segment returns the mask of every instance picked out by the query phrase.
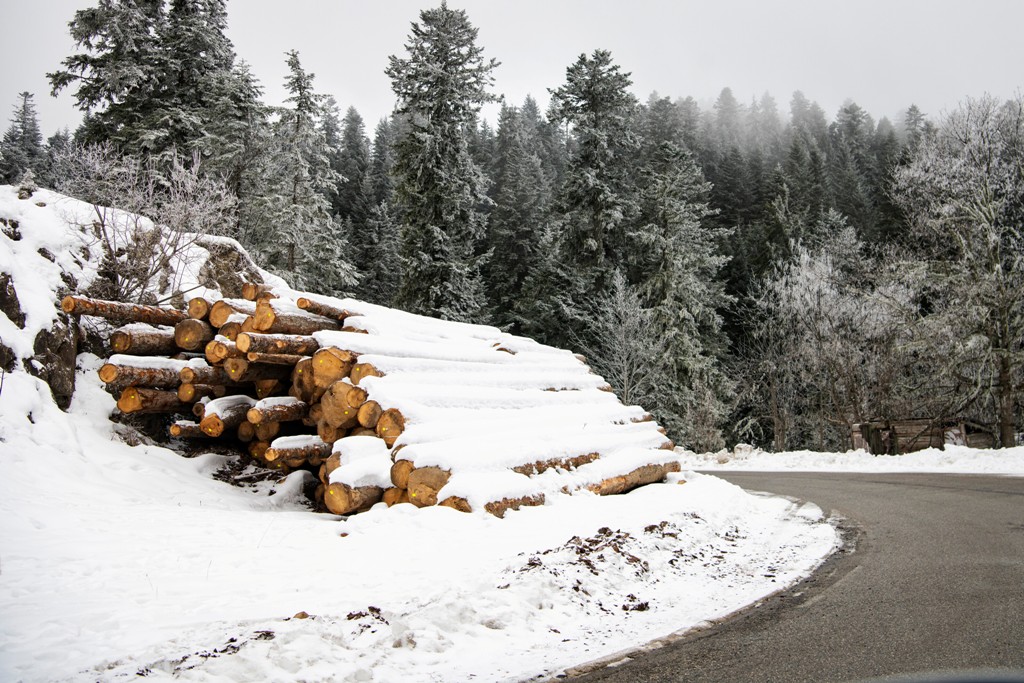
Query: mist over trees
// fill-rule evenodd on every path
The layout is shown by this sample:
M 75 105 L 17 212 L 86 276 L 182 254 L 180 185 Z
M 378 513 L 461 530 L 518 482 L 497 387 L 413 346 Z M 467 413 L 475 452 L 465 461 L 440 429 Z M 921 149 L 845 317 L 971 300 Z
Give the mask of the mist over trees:
M 54 93 L 69 90 L 85 116 L 79 129 L 42 140 L 31 93 L 22 93 L 0 145 L 0 182 L 18 183 L 27 171 L 42 185 L 92 184 L 69 159 L 95 159 L 100 144 L 110 163 L 158 178 L 205 178 L 216 187 L 218 226 L 194 226 L 238 239 L 263 266 L 302 286 L 450 319 L 485 322 L 583 352 L 625 400 L 642 404 L 686 447 L 705 450 L 744 440 L 775 449 L 851 447 L 851 425 L 877 418 L 968 418 L 990 425 L 1000 444 L 1012 446 L 1020 429 L 1024 360 L 1024 100 L 969 99 L 934 122 L 910 102 L 901 120 L 877 119 L 851 100 L 831 114 L 797 91 L 781 104 L 768 92 L 743 102 L 727 87 L 708 108 L 685 96 L 636 98 L 630 77 L 607 50 L 596 49 L 566 66 L 564 83 L 537 83 L 551 97 L 547 112 L 533 99 L 502 103 L 496 122 L 480 117 L 481 107 L 500 98 L 493 85 L 497 63 L 479 43 L 469 15 L 445 6 L 420 12 L 403 49 L 385 67 L 397 100 L 393 115 L 369 125 L 356 110 L 319 91 L 296 51 L 286 54 L 288 100 L 279 108 L 264 103 L 261 86 L 225 35 L 228 18 L 225 0 L 99 0 L 94 7 L 76 12 L 69 26 L 77 49 L 49 77 Z

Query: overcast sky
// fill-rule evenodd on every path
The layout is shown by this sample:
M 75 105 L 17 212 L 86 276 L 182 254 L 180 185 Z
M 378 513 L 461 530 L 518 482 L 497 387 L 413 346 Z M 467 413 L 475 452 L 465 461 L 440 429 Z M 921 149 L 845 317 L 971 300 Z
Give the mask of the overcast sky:
M 644 101 L 653 90 L 672 98 L 689 95 L 710 102 L 727 85 L 742 103 L 768 90 L 785 114 L 794 89 L 820 104 L 831 118 L 845 99 L 852 99 L 877 117 L 895 117 L 913 102 L 933 117 L 965 97 L 987 93 L 1010 98 L 1024 83 L 1024 3 L 1020 0 L 844 0 L 741 0 L 737 1 L 623 0 L 450 0 L 449 7 L 466 9 L 487 57 L 499 59 L 495 90 L 516 105 L 529 93 L 546 106 L 548 89 L 563 84 L 566 67 L 582 53 L 608 48 L 622 69 L 632 73 L 634 93 Z M 298 49 L 304 68 L 315 73 L 318 91 L 335 96 L 343 110 L 354 105 L 367 121 L 368 131 L 391 110 L 394 99 L 384 72 L 389 54 L 404 55 L 404 43 L 420 9 L 440 4 L 422 0 L 229 0 L 229 33 L 239 57 L 249 62 L 265 89 L 265 100 L 277 104 L 282 99 L 286 49 Z M 0 0 L 0 65 L 0 128 L 6 129 L 18 91 L 34 92 L 45 136 L 65 125 L 75 127 L 80 119 L 68 94 L 51 99 L 45 73 L 56 69 L 73 47 L 66 27 L 75 10 L 96 4 L 90 0 Z

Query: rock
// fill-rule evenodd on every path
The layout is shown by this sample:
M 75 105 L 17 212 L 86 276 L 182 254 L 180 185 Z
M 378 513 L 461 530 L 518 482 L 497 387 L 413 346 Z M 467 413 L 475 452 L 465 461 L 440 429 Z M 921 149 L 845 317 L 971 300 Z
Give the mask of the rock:
M 11 275 L 7 273 L 0 273 L 0 310 L 7 318 L 21 329 L 24 329 L 26 317 L 21 308 Z
M 209 288 L 220 290 L 224 298 L 240 298 L 242 287 L 245 282 L 261 283 L 263 279 L 256 265 L 236 242 L 219 239 L 201 239 L 196 243 L 210 253 L 210 258 L 201 268 L 198 279 L 199 283 Z
M 40 330 L 34 341 L 34 357 L 24 362 L 26 371 L 42 380 L 48 384 L 55 401 L 63 411 L 70 405 L 75 386 L 77 347 L 77 325 L 66 315 L 61 313 L 56 323 L 49 329 Z

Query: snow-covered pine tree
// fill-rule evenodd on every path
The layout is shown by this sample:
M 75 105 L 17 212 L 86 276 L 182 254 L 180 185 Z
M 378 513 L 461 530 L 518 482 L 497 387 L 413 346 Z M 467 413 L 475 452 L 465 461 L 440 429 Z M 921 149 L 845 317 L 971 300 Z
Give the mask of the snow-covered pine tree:
M 482 105 L 496 98 L 489 91 L 497 61 L 483 58 L 483 49 L 476 44 L 477 32 L 464 11 L 451 9 L 443 2 L 441 7 L 420 12 L 420 22 L 413 23 L 404 58 L 391 56 L 386 70 L 398 99 L 396 112 L 404 116 L 409 128 L 397 141 L 395 172 L 397 178 L 396 197 L 402 224 L 401 254 L 405 269 L 395 304 L 410 311 L 453 320 L 480 320 L 485 304 L 477 245 L 484 235 L 484 218 L 479 209 L 486 202 L 485 179 L 469 153 L 467 130 Z
M 489 222 L 487 243 L 491 256 L 484 270 L 494 323 L 501 325 L 510 325 L 514 331 L 520 332 L 527 313 L 524 290 L 527 280 L 537 269 L 541 256 L 542 241 L 541 236 L 549 217 L 551 191 L 539 157 L 531 151 L 531 140 L 519 110 L 505 105 L 500 114 L 496 145 L 498 150 L 495 183 L 494 205 Z
M 313 89 L 314 75 L 303 70 L 297 51 L 287 52 L 289 73 L 284 84 L 289 94 L 285 107 L 280 108 L 274 128 L 274 160 L 269 181 L 265 219 L 273 230 L 265 244 L 260 245 L 260 255 L 267 266 L 289 278 L 293 285 L 335 295 L 349 293 L 357 280 L 355 268 L 348 259 L 347 242 L 341 221 L 330 215 L 328 193 L 340 180 L 328 161 L 323 131 L 319 124 L 324 98 Z
M 27 91 L 18 94 L 19 103 L 14 106 L 11 123 L 0 142 L 0 183 L 9 184 L 17 183 L 27 171 L 31 171 L 38 180 L 45 180 L 48 162 L 32 94 Z

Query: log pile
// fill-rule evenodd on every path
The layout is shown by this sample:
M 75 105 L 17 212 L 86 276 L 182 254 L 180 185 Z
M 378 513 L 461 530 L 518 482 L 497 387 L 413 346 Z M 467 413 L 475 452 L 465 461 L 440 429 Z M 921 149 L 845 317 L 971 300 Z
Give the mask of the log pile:
M 485 326 L 441 321 L 355 301 L 251 284 L 243 288 L 244 299 L 191 299 L 185 311 L 68 296 L 60 304 L 67 313 L 99 316 L 126 324 L 110 334 L 111 356 L 98 372 L 124 413 L 164 413 L 175 417 L 168 433 L 180 439 L 216 439 L 236 444 L 256 462 L 276 470 L 308 469 L 319 477 L 318 498 L 323 507 L 336 514 L 359 512 L 379 503 L 447 506 L 462 511 L 485 510 L 500 517 L 509 509 L 542 504 L 551 492 L 589 491 L 599 495 L 623 493 L 680 469 L 664 431 L 638 406 L 624 406 L 581 357 Z

